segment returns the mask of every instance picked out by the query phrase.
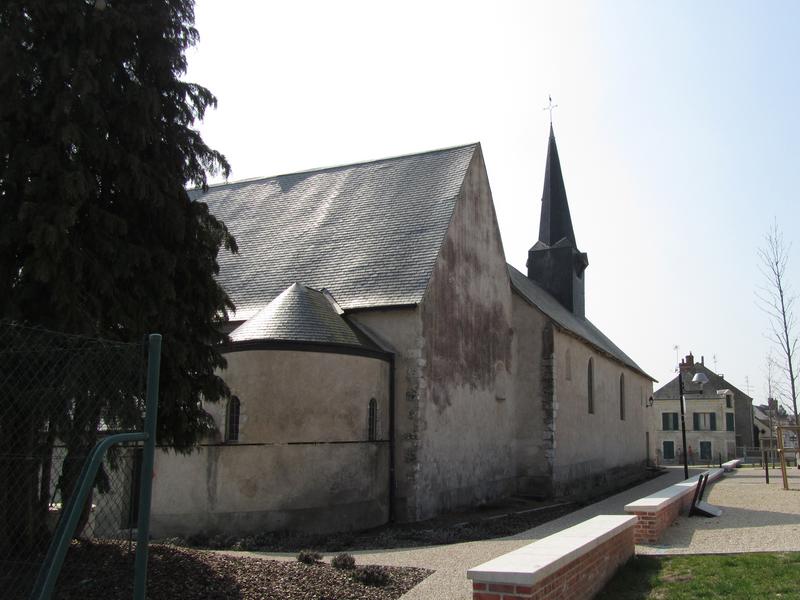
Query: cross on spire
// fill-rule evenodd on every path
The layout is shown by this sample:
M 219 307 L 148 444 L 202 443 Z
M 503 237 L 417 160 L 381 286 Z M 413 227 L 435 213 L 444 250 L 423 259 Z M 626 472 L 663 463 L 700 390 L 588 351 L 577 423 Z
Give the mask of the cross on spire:
M 546 110 L 549 111 L 550 124 L 552 125 L 552 113 L 553 109 L 557 108 L 559 106 L 557 104 L 553 104 L 551 95 L 548 95 L 548 106 L 543 108 L 542 110 Z

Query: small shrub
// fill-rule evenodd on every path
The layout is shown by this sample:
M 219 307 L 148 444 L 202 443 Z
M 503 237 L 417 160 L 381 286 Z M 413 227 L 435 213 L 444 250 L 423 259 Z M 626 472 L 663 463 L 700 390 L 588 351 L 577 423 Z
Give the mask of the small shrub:
M 342 570 L 351 570 L 355 568 L 355 558 L 351 555 L 347 553 L 340 553 L 331 560 L 331 564 L 334 568 Z
M 320 562 L 322 559 L 322 555 L 318 552 L 311 550 L 301 550 L 297 556 L 297 560 L 305 564 L 314 564 Z
M 368 565 L 357 568 L 354 574 L 356 580 L 366 585 L 376 587 L 382 587 L 388 584 L 390 579 L 389 571 L 385 567 L 377 565 Z

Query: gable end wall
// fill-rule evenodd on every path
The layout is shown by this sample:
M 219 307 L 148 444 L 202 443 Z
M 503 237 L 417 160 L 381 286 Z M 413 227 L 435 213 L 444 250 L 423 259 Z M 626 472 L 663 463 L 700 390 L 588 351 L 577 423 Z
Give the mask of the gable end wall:
M 512 366 L 511 290 L 500 235 L 482 155 L 477 149 L 468 171 L 421 307 L 423 334 L 422 367 L 425 379 L 419 390 L 417 519 L 423 519 L 444 511 L 475 504 L 514 492 L 516 487 L 514 440 L 514 407 L 510 373 Z

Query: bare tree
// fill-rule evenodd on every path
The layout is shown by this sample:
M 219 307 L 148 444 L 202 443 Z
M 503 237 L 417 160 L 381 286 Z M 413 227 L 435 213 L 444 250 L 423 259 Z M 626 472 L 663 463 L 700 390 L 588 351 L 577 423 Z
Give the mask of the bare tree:
M 792 291 L 787 278 L 790 245 L 785 242 L 781 231 L 776 221 L 765 236 L 764 245 L 758 252 L 760 263 L 759 267 L 763 277 L 763 282 L 756 294 L 761 308 L 769 315 L 770 331 L 768 337 L 780 351 L 776 363 L 784 373 L 795 424 L 798 424 L 797 391 L 797 362 L 798 336 L 797 325 L 793 309 L 797 297 Z

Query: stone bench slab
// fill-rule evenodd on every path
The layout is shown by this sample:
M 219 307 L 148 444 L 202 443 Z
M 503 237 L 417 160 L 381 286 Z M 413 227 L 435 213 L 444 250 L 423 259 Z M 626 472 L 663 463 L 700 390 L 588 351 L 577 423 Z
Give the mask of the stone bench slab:
M 693 493 L 699 479 L 699 474 L 686 480 L 663 489 L 648 496 L 639 499 L 626 505 L 624 509 L 627 512 L 657 512 L 672 503 L 681 500 L 686 496 Z M 707 471 L 709 478 L 709 482 L 714 481 L 723 475 L 724 469 L 717 468 Z
M 529 586 L 577 559 L 603 543 L 629 528 L 635 528 L 637 516 L 611 515 L 600 515 L 482 564 L 469 570 L 466 576 L 471 580 L 489 583 L 499 583 Z

